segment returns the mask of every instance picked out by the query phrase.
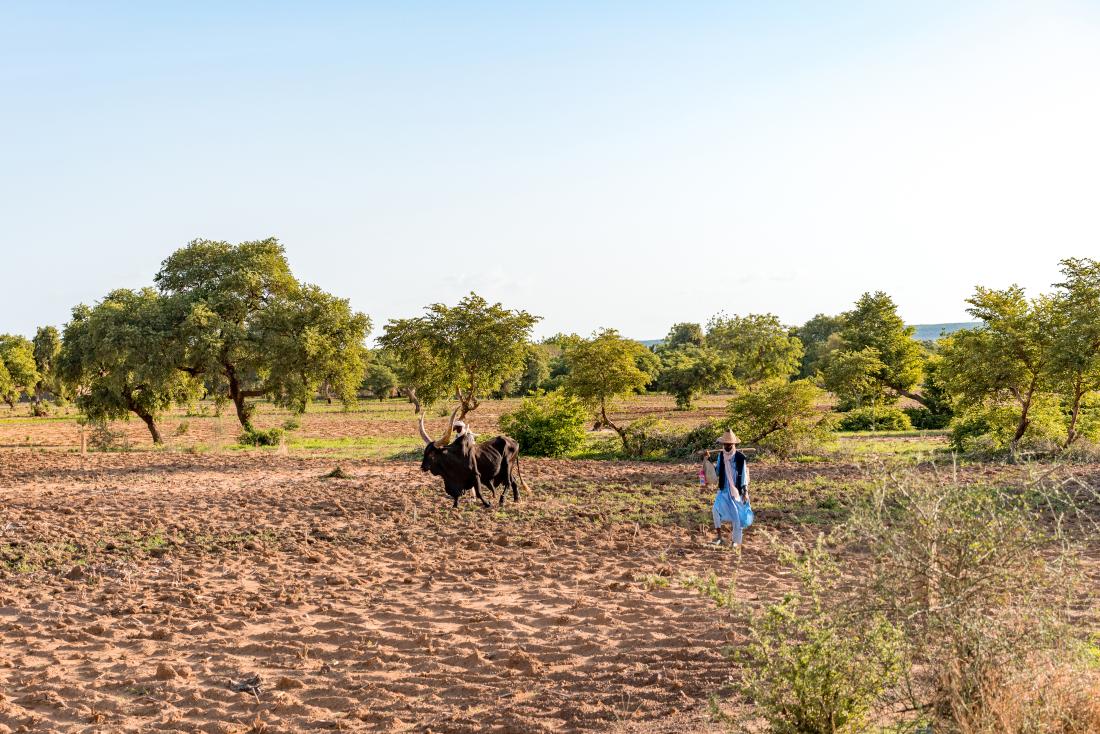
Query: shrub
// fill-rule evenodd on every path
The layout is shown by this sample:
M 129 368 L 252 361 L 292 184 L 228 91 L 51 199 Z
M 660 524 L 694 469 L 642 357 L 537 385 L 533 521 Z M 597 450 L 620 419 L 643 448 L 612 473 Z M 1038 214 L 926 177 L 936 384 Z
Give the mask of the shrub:
M 87 424 L 91 429 L 87 441 L 89 448 L 105 452 L 112 451 L 128 451 L 131 445 L 124 430 L 113 430 L 107 420 L 88 420 Z
M 279 445 L 280 441 L 284 434 L 284 430 L 277 427 L 265 430 L 259 429 L 247 430 L 241 433 L 238 438 L 238 443 L 242 445 L 259 447 L 266 446 L 274 446 Z
M 728 406 L 728 421 L 743 442 L 785 457 L 795 453 L 813 451 L 830 440 L 835 420 L 831 414 L 818 408 L 818 404 L 826 402 L 826 393 L 807 380 L 797 380 L 789 383 L 777 382 L 763 385 L 731 400 Z
M 540 393 L 524 399 L 516 411 L 501 416 L 500 424 L 503 431 L 518 441 L 523 453 L 534 456 L 562 456 L 579 448 L 585 441 L 588 411 L 581 402 L 560 392 L 546 394 Z
M 878 430 L 891 431 L 911 430 L 913 426 L 908 415 L 901 409 L 891 406 L 883 407 L 869 407 L 857 408 L 842 415 L 839 422 L 839 429 L 845 431 L 874 431 Z
M 301 427 L 300 419 L 296 416 L 292 416 L 284 421 L 282 425 L 283 432 L 291 432 L 297 430 Z
M 1097 499 L 1078 485 L 1048 485 L 1038 482 L 1016 487 L 973 485 L 912 472 L 881 481 L 866 502 L 855 506 L 847 528 L 854 546 L 873 554 L 865 581 L 865 608 L 883 611 L 903 629 L 912 647 L 914 677 L 903 689 L 911 694 L 910 707 L 931 713 L 937 730 L 972 733 L 1092 731 L 1086 728 L 1028 727 L 1024 722 L 1045 709 L 1044 691 L 1034 686 L 1037 671 L 1060 668 L 1073 663 L 1070 651 L 1083 631 L 1073 628 L 1070 618 L 1079 587 L 1078 560 L 1068 528 L 1080 528 L 1085 537 L 1097 528 L 1079 508 Z M 1065 716 L 1077 716 L 1074 703 Z
M 180 437 L 185 436 L 189 431 L 189 422 L 186 420 L 182 420 L 177 426 L 174 432 L 174 436 Z
M 903 674 L 905 656 L 901 631 L 882 616 L 876 614 L 856 625 L 835 599 L 840 589 L 840 573 L 819 539 L 817 545 L 801 553 L 784 552 L 784 560 L 797 572 L 799 592 L 787 594 L 782 601 L 749 616 L 749 642 L 734 655 L 744 666 L 743 686 L 769 725 L 769 731 L 779 734 L 833 734 L 863 731 L 873 707 L 886 690 Z
M 951 424 L 951 445 L 954 450 L 962 452 L 1000 452 L 1009 449 L 1019 421 L 1020 409 L 1014 402 L 982 405 L 969 408 L 956 415 Z M 1029 413 L 1029 423 L 1018 448 L 1034 451 L 1053 451 L 1065 432 L 1065 417 L 1058 397 L 1048 394 L 1037 394 Z
M 953 417 L 953 413 L 936 413 L 922 406 L 904 408 L 903 410 L 910 420 L 912 427 L 921 430 L 939 430 L 947 427 Z

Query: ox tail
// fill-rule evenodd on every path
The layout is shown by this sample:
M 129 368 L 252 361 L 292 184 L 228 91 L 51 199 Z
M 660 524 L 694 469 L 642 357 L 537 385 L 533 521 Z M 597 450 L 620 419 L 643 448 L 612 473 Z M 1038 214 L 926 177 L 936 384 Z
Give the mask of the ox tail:
M 530 489 L 523 478 L 520 469 L 519 457 L 519 453 L 517 451 L 513 465 L 515 469 L 516 475 L 519 480 L 520 485 L 525 492 L 530 492 Z

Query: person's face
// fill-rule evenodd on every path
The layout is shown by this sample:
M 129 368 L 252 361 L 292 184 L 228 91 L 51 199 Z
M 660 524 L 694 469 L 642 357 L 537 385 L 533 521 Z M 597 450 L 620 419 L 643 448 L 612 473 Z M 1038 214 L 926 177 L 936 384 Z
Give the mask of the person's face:
M 725 443 L 727 444 L 723 444 L 723 449 L 728 452 L 733 450 L 735 445 L 731 443 Z

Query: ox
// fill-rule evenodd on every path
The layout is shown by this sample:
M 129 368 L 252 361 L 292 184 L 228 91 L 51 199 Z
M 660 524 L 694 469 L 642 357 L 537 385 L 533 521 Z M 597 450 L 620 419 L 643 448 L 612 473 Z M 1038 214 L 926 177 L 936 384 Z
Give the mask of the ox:
M 503 487 L 498 504 L 503 506 L 508 488 L 512 491 L 513 501 L 519 502 L 519 485 L 529 491 L 519 471 L 519 446 L 515 440 L 506 436 L 499 436 L 481 443 L 475 443 L 468 432 L 449 444 L 457 411 L 450 416 L 450 423 L 442 438 L 436 442 L 429 436 L 425 428 L 423 413 L 419 419 L 419 433 L 425 444 L 421 470 L 443 478 L 446 492 L 454 501 L 453 507 L 457 508 L 459 499 L 465 491 L 472 488 L 484 507 L 492 507 L 482 496 L 481 488 L 487 486 L 495 499 L 495 488 Z

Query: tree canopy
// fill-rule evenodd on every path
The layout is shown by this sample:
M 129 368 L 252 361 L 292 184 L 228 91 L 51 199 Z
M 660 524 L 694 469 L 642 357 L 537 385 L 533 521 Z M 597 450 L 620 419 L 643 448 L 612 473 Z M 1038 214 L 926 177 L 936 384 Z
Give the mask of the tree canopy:
M 707 391 L 715 389 L 732 380 L 732 374 L 727 362 L 717 350 L 687 343 L 672 349 L 661 349 L 660 356 L 662 361 L 661 370 L 655 384 L 658 389 L 671 394 L 676 398 L 677 407 L 681 409 L 689 409 L 697 397 Z
M 539 318 L 521 310 L 508 310 L 498 303 L 492 304 L 472 292 L 453 307 L 438 303 L 428 306 L 424 316 L 389 320 L 379 343 L 400 361 L 400 376 L 403 384 L 415 391 L 415 398 L 427 406 L 456 396 L 460 404 L 460 420 L 477 408 L 484 397 L 499 389 L 505 381 L 517 377 L 524 369 L 530 331 Z
M 572 345 L 564 353 L 570 367 L 564 383 L 566 393 L 575 397 L 584 403 L 597 414 L 601 423 L 616 431 L 625 445 L 626 437 L 624 428 L 615 424 L 608 415 L 608 410 L 617 400 L 644 388 L 652 376 L 638 367 L 639 359 L 644 354 L 651 354 L 641 343 L 622 337 L 615 329 L 605 329 L 595 333 L 592 338 Z
M 154 443 L 163 443 L 157 420 L 162 411 L 174 403 L 184 403 L 198 396 L 202 384 L 178 368 L 173 360 L 174 321 L 165 301 L 154 289 L 146 288 L 139 291 L 124 289 L 113 291 L 93 307 L 79 305 L 73 309 L 71 321 L 64 328 L 63 346 L 58 358 L 59 373 L 74 389 L 78 406 L 92 420 L 128 419 L 131 412 L 139 416 L 147 426 Z
M 363 356 L 364 342 L 372 324 L 365 315 L 352 311 L 347 301 L 330 295 L 315 286 L 300 284 L 291 273 L 282 247 L 274 238 L 237 244 L 197 239 L 167 258 L 154 279 L 178 321 L 178 340 L 173 346 L 179 366 L 191 375 L 207 377 L 207 384 L 233 401 L 241 426 L 250 430 L 254 398 L 265 397 L 297 410 L 303 410 L 311 396 L 323 382 L 336 391 L 345 402 L 353 400 L 365 368 Z
M 803 353 L 803 348 L 798 338 L 792 335 L 775 314 L 750 314 L 744 317 L 719 315 L 712 318 L 707 327 L 706 345 L 722 353 L 730 365 L 733 379 L 751 389 L 760 383 L 775 379 L 787 380 L 799 370 Z
M 0 398 L 12 408 L 23 393 L 31 393 L 38 383 L 39 375 L 35 361 L 33 344 L 23 336 L 9 334 L 0 334 Z
M 896 304 L 886 293 L 880 291 L 864 294 L 856 303 L 854 308 L 843 315 L 843 326 L 840 332 L 843 343 L 843 350 L 858 352 L 872 347 L 875 351 L 881 366 L 873 373 L 873 377 L 892 392 L 924 404 L 924 399 L 912 389 L 921 381 L 924 356 L 921 346 L 914 338 L 915 329 L 907 326 L 898 314 Z

